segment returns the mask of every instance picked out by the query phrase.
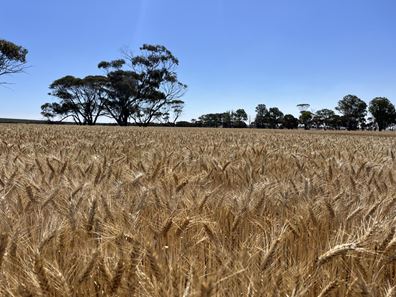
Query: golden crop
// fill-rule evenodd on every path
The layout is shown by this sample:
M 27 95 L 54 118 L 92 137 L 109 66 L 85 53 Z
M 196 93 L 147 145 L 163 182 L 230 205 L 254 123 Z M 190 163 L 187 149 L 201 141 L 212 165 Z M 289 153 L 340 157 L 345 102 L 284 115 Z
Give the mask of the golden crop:
M 395 138 L 392 134 L 348 133 L 319 133 L 255 130 L 134 128 L 15 125 L 1 125 L 0 134 L 0 296 L 307 296 L 396 296 L 396 238 L 395 233 L 396 181 Z

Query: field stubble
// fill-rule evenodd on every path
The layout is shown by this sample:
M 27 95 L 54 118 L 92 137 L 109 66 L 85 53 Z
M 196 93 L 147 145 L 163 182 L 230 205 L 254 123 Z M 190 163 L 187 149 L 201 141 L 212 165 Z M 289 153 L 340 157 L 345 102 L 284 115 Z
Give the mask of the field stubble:
M 370 134 L 282 132 L 256 130 L 192 129 L 36 126 L 32 125 L 1 125 L 0 130 L 0 296 L 308 296 L 396 296 L 396 238 L 395 234 L 396 186 L 395 138 L 390 134 Z

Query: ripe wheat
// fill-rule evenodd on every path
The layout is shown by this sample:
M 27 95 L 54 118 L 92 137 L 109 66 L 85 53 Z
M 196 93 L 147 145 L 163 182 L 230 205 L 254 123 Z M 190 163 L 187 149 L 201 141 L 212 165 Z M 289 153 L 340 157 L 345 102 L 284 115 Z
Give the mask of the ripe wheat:
M 396 212 L 395 151 L 396 137 L 389 133 L 349 133 L 253 130 L 92 127 L 13 125 L 0 125 L 0 296 L 184 296 L 395 296 L 396 257 L 395 216 Z

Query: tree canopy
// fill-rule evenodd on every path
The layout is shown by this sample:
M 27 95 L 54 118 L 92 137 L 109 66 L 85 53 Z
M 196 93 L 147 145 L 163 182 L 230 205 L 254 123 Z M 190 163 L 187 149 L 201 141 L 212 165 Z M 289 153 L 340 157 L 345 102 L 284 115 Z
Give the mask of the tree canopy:
M 168 121 L 171 113 L 175 114 L 176 120 L 182 111 L 184 102 L 180 99 L 185 93 L 187 86 L 179 81 L 176 71 L 179 61 L 166 47 L 158 45 L 151 45 L 145 44 L 140 49 L 140 55 L 135 55 L 128 53 L 125 54 L 125 59 L 121 59 L 108 62 L 104 61 L 99 63 L 98 67 L 107 70 L 108 83 L 106 89 L 108 96 L 105 101 L 105 105 L 108 115 L 116 120 L 119 125 L 127 125 L 130 119 L 139 125 L 146 126 L 154 120 L 163 121 Z
M 390 125 L 395 123 L 396 121 L 396 114 L 395 107 L 387 98 L 383 97 L 377 97 L 370 101 L 369 106 L 369 111 L 373 116 L 375 121 L 378 126 L 379 131 L 381 131 L 388 127 Z
M 297 129 L 298 127 L 299 122 L 297 118 L 290 114 L 286 114 L 285 116 L 284 114 L 282 125 L 283 123 L 283 127 L 287 129 Z
M 79 78 L 69 75 L 56 80 L 50 85 L 50 95 L 59 99 L 59 103 L 55 102 L 42 105 L 42 115 L 49 119 L 59 116 L 63 119 L 70 117 L 74 120 L 75 123 L 86 125 L 94 125 L 103 113 L 104 107 L 104 102 L 106 94 L 104 90 L 104 85 L 107 80 L 105 76 L 88 76 L 84 78 Z
M 243 109 L 238 109 L 235 111 L 230 111 L 219 113 L 212 113 L 201 115 L 195 123 L 196 126 L 207 127 L 212 127 L 235 128 L 246 128 L 247 126 L 246 122 L 247 118 L 247 112 Z
M 180 82 L 176 71 L 180 61 L 165 46 L 145 44 L 135 53 L 124 51 L 121 59 L 100 62 L 97 67 L 105 71 L 103 75 L 91 75 L 81 78 L 68 75 L 54 81 L 50 86 L 50 95 L 58 99 L 58 102 L 46 103 L 41 106 L 43 116 L 49 120 L 71 118 L 78 124 L 94 125 L 100 116 L 104 116 L 114 119 L 119 126 L 126 126 L 130 124 L 145 126 L 153 124 L 177 125 L 177 121 L 183 112 L 184 104 L 183 98 L 188 86 Z M 306 129 L 346 129 L 350 130 L 379 128 L 383 130 L 396 122 L 396 114 L 395 107 L 386 97 L 376 97 L 371 101 L 368 109 L 374 118 L 366 118 L 367 112 L 367 104 L 357 96 L 349 94 L 343 97 L 335 108 L 341 115 L 330 109 L 324 108 L 314 112 L 309 103 L 301 103 L 296 105 L 301 114 L 296 118 L 290 114 L 285 114 L 277 107 L 268 107 L 264 104 L 257 104 L 256 109 L 256 115 L 253 122 L 247 123 L 248 115 L 244 109 L 240 109 L 218 113 L 210 113 L 202 115 L 197 120 L 193 119 L 190 123 L 185 121 L 180 122 L 184 126 L 194 126 L 236 128 L 250 127 L 280 129 L 284 128 L 291 129 L 298 128 L 300 124 Z M 0 40 L 0 75 L 21 71 L 26 60 L 27 50 L 8 41 Z
M 347 130 L 355 130 L 359 128 L 359 123 L 362 128 L 365 122 L 365 117 L 367 113 L 367 104 L 361 99 L 354 95 L 348 95 L 342 98 L 338 103 L 338 106 L 335 108 L 342 114 L 343 114 L 346 120 Z
M 333 126 L 334 119 L 335 115 L 335 112 L 332 110 L 324 108 L 326 109 L 317 110 L 313 118 L 313 121 L 316 123 L 317 127 L 322 127 L 325 129 L 326 129 Z
M 25 67 L 26 63 L 26 58 L 28 51 L 24 48 L 11 42 L 6 40 L 0 39 L 0 76 L 18 73 L 23 71 Z M 1 84 L 5 82 L 0 82 Z
M 255 123 L 255 127 L 260 128 L 265 128 L 266 126 L 266 117 L 268 113 L 268 110 L 265 104 L 258 104 L 255 110 L 256 111 L 256 115 L 254 123 Z
M 125 53 L 125 58 L 111 61 L 103 61 L 98 64 L 98 68 L 105 70 L 105 75 L 91 75 L 84 78 L 79 78 L 69 75 L 56 80 L 50 85 L 50 95 L 57 98 L 60 102 L 47 103 L 42 105 L 42 115 L 48 119 L 52 119 L 56 117 L 63 119 L 70 117 L 78 124 L 94 125 L 100 116 L 106 116 L 114 119 L 118 125 L 125 126 L 132 122 L 145 127 L 154 121 L 164 123 L 175 123 L 183 111 L 184 101 L 180 99 L 186 91 L 187 86 L 178 80 L 176 69 L 179 62 L 166 47 L 158 45 L 144 45 L 140 48 L 140 53 L 136 55 Z

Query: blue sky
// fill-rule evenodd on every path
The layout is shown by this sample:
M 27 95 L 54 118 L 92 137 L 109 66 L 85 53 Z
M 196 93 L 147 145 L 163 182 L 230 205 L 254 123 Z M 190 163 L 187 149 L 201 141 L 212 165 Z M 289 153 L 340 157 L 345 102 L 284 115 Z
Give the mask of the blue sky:
M 339 99 L 349 93 L 357 95 L 367 102 L 375 96 L 386 96 L 396 104 L 396 2 L 389 0 L 230 0 L 20 0 L 15 1 L 5 1 L 1 4 L 0 37 L 25 46 L 29 51 L 29 68 L 26 73 L 6 78 L 12 85 L 0 88 L 0 117 L 11 117 L 40 119 L 40 104 L 53 100 L 47 96 L 49 84 L 54 80 L 68 74 L 79 76 L 102 73 L 95 66 L 102 60 L 110 60 L 121 56 L 120 49 L 127 47 L 135 51 L 142 43 L 164 44 L 180 59 L 179 79 L 190 86 L 184 99 L 186 103 L 183 119 L 189 120 L 202 114 L 243 108 L 254 118 L 254 107 L 261 102 L 269 106 L 277 106 L 285 113 L 298 114 L 297 103 L 310 103 L 313 110 L 335 107 Z

